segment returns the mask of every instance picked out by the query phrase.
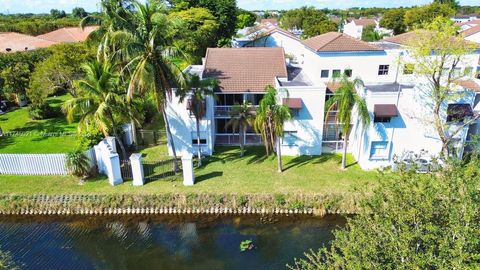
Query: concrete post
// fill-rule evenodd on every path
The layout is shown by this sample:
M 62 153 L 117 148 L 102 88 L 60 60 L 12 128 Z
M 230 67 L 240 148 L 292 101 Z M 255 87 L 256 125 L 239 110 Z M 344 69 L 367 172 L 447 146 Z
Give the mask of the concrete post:
M 144 185 L 144 174 L 142 160 L 142 155 L 140 154 L 135 153 L 130 156 L 130 159 L 131 165 L 133 180 L 133 185 L 136 186 L 140 186 Z
M 100 146 L 101 145 L 94 145 L 94 149 L 96 161 L 97 162 L 98 172 L 102 174 L 106 173 L 105 172 L 105 169 L 102 157 L 102 150 Z
M 108 157 L 110 159 L 106 160 L 110 163 L 108 164 L 107 165 L 107 169 L 108 173 L 109 183 L 113 186 L 123 183 L 123 180 L 121 176 L 120 163 L 119 155 L 115 153 L 110 153 Z
M 191 153 L 185 154 L 187 155 L 182 156 L 183 180 L 183 184 L 186 186 L 193 186 L 195 181 L 195 178 L 193 168 L 193 156 Z
M 104 138 L 106 139 L 108 145 L 109 145 L 112 152 L 117 153 L 116 144 L 115 137 L 108 137 Z
M 129 146 L 133 145 L 134 140 L 133 135 L 133 130 L 131 122 L 126 124 L 125 123 L 122 127 L 124 133 L 123 138 L 123 142 L 124 140 L 125 145 Z

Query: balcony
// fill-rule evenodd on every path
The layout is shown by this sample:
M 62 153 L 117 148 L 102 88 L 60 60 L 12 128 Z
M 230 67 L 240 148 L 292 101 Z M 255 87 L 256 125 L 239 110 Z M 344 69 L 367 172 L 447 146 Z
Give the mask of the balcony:
M 240 145 L 240 138 L 239 134 L 216 134 L 216 139 L 215 144 L 218 145 Z M 245 137 L 245 145 L 261 145 L 262 143 L 261 135 L 260 134 L 248 133 Z
M 215 118 L 230 118 L 230 112 L 232 111 L 233 105 L 221 105 L 217 106 L 214 106 L 214 114 Z M 252 105 L 252 107 L 256 108 L 259 106 L 257 105 Z

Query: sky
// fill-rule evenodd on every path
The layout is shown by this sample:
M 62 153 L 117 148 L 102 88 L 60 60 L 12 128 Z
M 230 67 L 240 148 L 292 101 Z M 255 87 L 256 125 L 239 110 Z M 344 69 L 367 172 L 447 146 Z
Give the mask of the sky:
M 275 9 L 289 9 L 307 5 L 322 8 L 337 8 L 360 7 L 393 7 L 419 5 L 425 4 L 431 2 L 431 0 L 237 0 L 238 6 L 245 9 L 250 10 Z M 64 10 L 69 14 L 74 7 L 82 7 L 89 11 L 96 11 L 99 0 L 0 0 L 0 13 L 10 14 L 15 13 L 48 13 L 52 8 Z M 479 5 L 478 0 L 460 0 L 460 5 Z

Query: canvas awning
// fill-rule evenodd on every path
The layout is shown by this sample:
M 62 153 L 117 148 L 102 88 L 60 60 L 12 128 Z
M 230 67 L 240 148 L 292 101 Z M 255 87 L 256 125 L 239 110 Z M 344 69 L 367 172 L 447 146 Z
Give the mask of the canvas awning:
M 375 104 L 374 107 L 374 113 L 375 117 L 394 117 L 398 116 L 398 112 L 397 108 L 395 104 Z
M 283 104 L 287 106 L 291 109 L 301 109 L 302 107 L 302 99 L 300 98 L 283 98 Z

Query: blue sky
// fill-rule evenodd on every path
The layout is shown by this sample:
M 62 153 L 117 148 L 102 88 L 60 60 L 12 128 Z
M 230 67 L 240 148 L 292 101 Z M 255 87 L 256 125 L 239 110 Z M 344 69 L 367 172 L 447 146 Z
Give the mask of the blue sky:
M 243 8 L 248 10 L 261 9 L 288 9 L 306 5 L 315 6 L 321 8 L 345 8 L 354 6 L 369 7 L 377 6 L 378 7 L 391 7 L 402 6 L 421 5 L 431 2 L 431 0 L 237 0 L 238 5 Z M 51 8 L 61 9 L 70 12 L 72 8 L 78 6 L 83 7 L 88 11 L 96 11 L 99 0 L 0 0 L 0 13 L 47 13 Z M 479 4 L 478 0 L 460 0 L 461 5 L 472 5 Z

